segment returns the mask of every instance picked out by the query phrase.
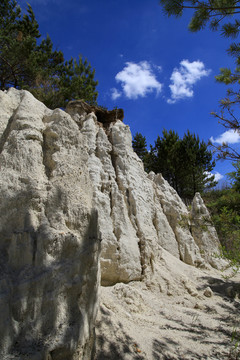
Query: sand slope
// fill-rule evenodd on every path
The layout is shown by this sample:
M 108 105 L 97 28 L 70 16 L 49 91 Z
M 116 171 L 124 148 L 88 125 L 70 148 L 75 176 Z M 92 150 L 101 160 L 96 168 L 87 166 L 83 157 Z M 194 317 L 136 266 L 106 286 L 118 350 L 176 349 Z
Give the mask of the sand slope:
M 239 316 L 240 306 L 238 297 L 239 289 L 239 275 L 233 278 L 224 280 L 222 273 L 213 269 L 207 269 L 201 270 L 185 264 L 164 251 L 161 261 L 158 265 L 157 273 L 153 277 L 152 281 L 144 282 L 132 282 L 128 284 L 119 283 L 110 287 L 102 287 L 100 310 L 98 315 L 96 332 L 97 340 L 95 360 L 112 359 L 146 359 L 167 360 L 178 359 L 185 360 L 206 359 L 210 360 L 219 359 L 236 359 L 235 341 L 231 341 L 234 329 L 239 327 Z M 224 274 L 230 273 L 229 269 Z

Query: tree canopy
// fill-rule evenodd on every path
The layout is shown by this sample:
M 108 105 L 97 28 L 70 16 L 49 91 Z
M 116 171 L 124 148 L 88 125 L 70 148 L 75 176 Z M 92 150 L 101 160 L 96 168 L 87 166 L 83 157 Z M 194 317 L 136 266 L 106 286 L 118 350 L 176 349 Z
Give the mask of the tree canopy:
M 214 190 L 204 193 L 203 199 L 207 206 L 210 212 L 213 223 L 217 231 L 219 239 L 222 245 L 221 250 L 224 257 L 230 260 L 232 265 L 236 266 L 237 269 L 239 269 L 240 261 L 240 197 L 240 189 L 233 186 L 232 188 L 228 188 L 220 190 Z
M 160 0 L 160 4 L 162 4 L 165 12 L 168 16 L 172 16 L 172 15 L 177 17 L 182 16 L 184 9 L 190 9 L 193 11 L 193 15 L 189 24 L 189 29 L 194 32 L 203 29 L 208 23 L 211 30 L 220 30 L 223 35 L 229 37 L 229 36 L 236 37 L 239 33 L 240 22 L 236 19 L 233 21 L 227 21 L 223 23 L 222 22 L 236 14 L 240 13 L 240 0 Z
M 228 174 L 229 179 L 232 181 L 232 188 L 240 194 L 240 161 L 233 163 L 235 170 L 229 173 Z
M 27 13 L 23 15 L 20 7 L 15 0 L 1 0 L 0 7 L 0 89 L 3 90 L 13 86 L 20 89 L 26 89 L 30 91 L 41 101 L 51 108 L 58 107 L 65 107 L 69 100 L 78 99 L 82 99 L 95 105 L 98 94 L 96 90 L 97 83 L 94 79 L 95 73 L 88 61 L 80 56 L 78 60 L 73 58 L 69 60 L 64 60 L 63 53 L 59 50 L 54 50 L 52 41 L 49 36 L 42 38 L 40 33 L 38 24 L 31 6 L 28 4 Z
M 137 153 L 144 154 L 142 158 L 146 172 L 154 171 L 156 173 L 161 173 L 163 176 L 182 198 L 187 199 L 192 199 L 196 192 L 202 192 L 206 189 L 215 186 L 214 175 L 209 174 L 214 169 L 215 163 L 212 159 L 212 153 L 207 149 L 207 145 L 204 141 L 200 141 L 199 137 L 194 134 L 191 134 L 188 130 L 181 140 L 178 134 L 172 130 L 168 131 L 163 129 L 162 137 L 158 136 L 154 146 L 150 145 L 150 150 L 148 153 L 146 146 L 146 139 L 139 133 L 136 134 L 133 140 L 133 148 Z M 141 144 L 141 146 L 136 146 L 136 144 Z M 145 140 L 140 142 L 139 139 Z
M 132 143 L 133 149 L 137 154 L 142 161 L 144 161 L 148 153 L 147 148 L 147 146 L 146 137 L 141 134 L 142 133 L 137 132 L 134 137 Z

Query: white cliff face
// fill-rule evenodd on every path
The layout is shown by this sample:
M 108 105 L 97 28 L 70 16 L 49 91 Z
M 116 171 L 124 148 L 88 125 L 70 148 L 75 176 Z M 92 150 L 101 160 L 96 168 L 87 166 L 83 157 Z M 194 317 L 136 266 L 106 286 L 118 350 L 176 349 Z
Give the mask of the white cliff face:
M 7 92 L 0 92 L 0 165 L 1 169 L 0 184 L 0 255 L 1 259 L 0 286 L 0 310 L 1 314 L 0 337 L 0 359 L 63 359 L 90 358 L 91 342 L 98 301 L 99 274 L 98 269 L 99 243 L 97 214 L 92 203 L 92 188 L 86 164 L 88 157 L 83 144 L 83 138 L 76 124 L 68 114 L 60 110 L 50 111 L 28 92 L 11 89 Z
M 90 359 L 93 339 L 93 330 L 98 304 L 98 294 L 100 278 L 99 263 L 99 252 L 101 239 L 101 281 L 104 286 L 141 280 L 148 287 L 164 288 L 165 282 L 170 294 L 172 277 L 165 274 L 169 272 L 164 260 L 167 254 L 179 264 L 181 260 L 190 265 L 206 267 L 210 263 L 217 266 L 211 255 L 218 252 L 218 241 L 213 227 L 198 226 L 208 215 L 201 198 L 197 194 L 190 213 L 177 194 L 159 174 L 146 174 L 141 161 L 132 149 L 132 139 L 129 127 L 116 118 L 118 113 L 123 117 L 123 111 L 107 112 L 106 122 L 104 110 L 97 110 L 95 115 L 93 106 L 81 107 L 81 102 L 71 102 L 65 112 L 58 109 L 51 111 L 27 92 L 11 89 L 6 92 L 0 92 L 0 242 L 0 310 L 2 315 L 0 327 L 0 358 L 6 360 L 14 358 L 39 360 Z
M 184 262 L 191 265 L 199 266 L 203 264 L 203 260 L 200 254 L 200 250 L 193 237 L 190 231 L 190 216 L 189 212 L 187 208 L 177 193 L 160 174 L 156 175 L 149 174 L 150 178 L 151 177 L 156 185 L 156 191 L 159 201 L 171 227 L 173 231 L 175 240 L 176 241 L 175 245 L 170 248 L 163 247 L 167 250 L 172 254 L 176 256 L 176 248 L 178 248 L 179 254 L 179 258 Z
M 158 174 L 151 173 L 147 175 L 144 171 L 142 162 L 134 152 L 132 148 L 132 137 L 129 127 L 118 120 L 105 125 L 98 122 L 94 113 L 87 114 L 80 110 L 73 102 L 68 106 L 67 110 L 79 125 L 84 138 L 88 155 L 87 163 L 94 190 L 94 202 L 99 214 L 99 228 L 102 235 L 101 271 L 102 285 L 110 285 L 120 282 L 126 282 L 151 277 L 154 272 L 161 257 L 161 249 L 163 248 L 179 259 L 190 265 L 201 266 L 206 266 L 207 258 L 202 256 L 202 249 L 199 239 L 204 232 L 206 236 L 205 251 L 211 242 L 211 250 L 218 252 L 218 241 L 207 236 L 202 229 L 198 229 L 199 233 L 195 239 L 196 232 L 192 231 L 190 213 L 174 189 Z
M 196 193 L 192 203 L 190 214 L 191 220 L 191 229 L 194 239 L 200 250 L 202 255 L 206 261 L 210 263 L 212 266 L 217 268 L 219 264 L 219 260 L 216 259 L 216 255 L 220 255 L 218 249 L 220 244 L 218 238 L 216 231 L 212 223 L 210 215 L 199 193 Z
M 95 205 L 98 210 L 99 218 L 99 227 L 102 238 L 101 275 L 103 284 L 112 284 L 120 281 L 127 282 L 133 280 L 140 280 L 142 271 L 139 244 L 139 238 L 136 233 L 135 225 L 129 215 L 129 211 L 127 203 L 127 191 L 121 183 L 121 170 L 124 166 L 124 157 L 129 149 L 125 149 L 125 143 L 121 144 L 126 134 L 127 127 L 120 122 L 119 125 L 123 127 L 119 134 L 123 138 L 117 139 L 117 133 L 112 134 L 115 138 L 115 148 L 110 141 L 103 128 L 99 127 L 96 121 L 95 115 L 89 115 L 83 123 L 81 131 L 85 139 L 89 154 L 88 165 L 90 176 L 93 184 Z M 118 161 L 117 156 L 117 150 L 122 150 L 122 156 Z M 122 175 L 122 182 L 124 180 Z

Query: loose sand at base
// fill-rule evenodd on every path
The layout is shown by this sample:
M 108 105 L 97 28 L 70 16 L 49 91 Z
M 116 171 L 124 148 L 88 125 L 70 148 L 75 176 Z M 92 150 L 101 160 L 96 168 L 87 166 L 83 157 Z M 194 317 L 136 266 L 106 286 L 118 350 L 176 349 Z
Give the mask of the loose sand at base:
M 240 297 L 240 274 L 226 280 L 223 275 L 229 275 L 231 270 L 223 272 L 212 269 L 198 269 L 183 263 L 165 251 L 163 251 L 161 263 L 157 265 L 152 279 L 144 282 L 132 282 L 128 284 L 119 283 L 113 286 L 101 287 L 101 297 L 100 310 L 98 314 L 96 330 L 97 339 L 95 360 L 112 359 L 110 360 L 125 359 L 170 360 L 174 359 L 185 360 L 206 359 L 210 360 L 237 359 L 236 354 L 238 349 L 234 347 L 237 340 L 233 335 L 237 328 L 240 335 L 240 304 L 238 294 Z

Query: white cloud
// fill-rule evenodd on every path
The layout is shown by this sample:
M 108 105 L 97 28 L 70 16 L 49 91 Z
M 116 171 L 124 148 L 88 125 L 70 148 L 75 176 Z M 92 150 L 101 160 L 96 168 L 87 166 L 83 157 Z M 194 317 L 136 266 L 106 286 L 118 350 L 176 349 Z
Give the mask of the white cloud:
M 215 181 L 218 181 L 224 178 L 224 176 L 218 172 L 217 171 L 214 173 L 213 174 L 215 178 Z
M 127 98 L 132 99 L 136 99 L 139 97 L 144 97 L 148 94 L 156 90 L 157 94 L 162 90 L 162 85 L 156 78 L 151 66 L 149 62 L 145 61 L 138 62 L 140 63 L 127 62 L 125 68 L 117 74 L 115 78 L 117 82 L 121 82 L 122 88 L 124 93 Z
M 214 173 L 208 172 L 206 172 L 206 176 L 207 174 L 209 178 L 210 177 L 214 175 L 214 180 L 218 182 L 220 180 L 224 178 L 224 176 L 218 172 L 216 170 Z
M 173 70 L 170 80 L 171 80 L 171 84 L 169 85 L 171 92 L 171 98 L 166 101 L 171 104 L 172 104 L 179 100 L 184 98 L 191 97 L 194 95 L 193 89 L 193 85 L 198 81 L 204 76 L 208 76 L 211 70 L 206 70 L 204 63 L 198 60 L 196 61 L 190 62 L 187 60 L 182 60 L 180 63 L 180 67 Z
M 210 139 L 210 140 L 212 143 L 216 143 L 220 144 L 225 143 L 232 144 L 240 142 L 240 134 L 232 129 L 230 130 L 228 130 L 223 133 L 218 137 L 215 140 L 212 136 Z
M 122 96 L 120 95 L 122 95 L 120 91 L 119 92 L 116 88 L 112 88 L 111 91 L 111 96 L 112 100 L 116 100 L 118 98 Z

